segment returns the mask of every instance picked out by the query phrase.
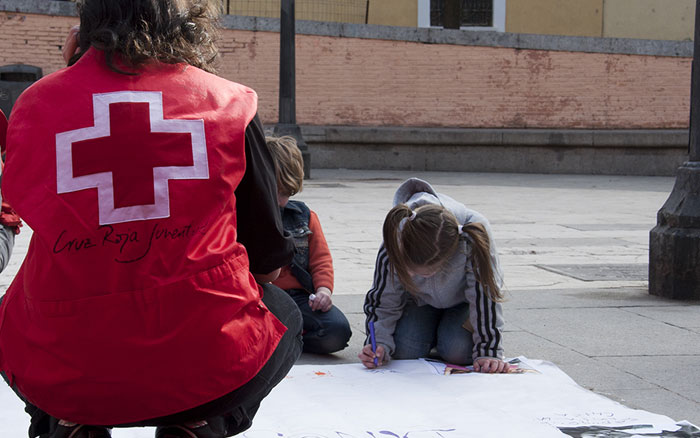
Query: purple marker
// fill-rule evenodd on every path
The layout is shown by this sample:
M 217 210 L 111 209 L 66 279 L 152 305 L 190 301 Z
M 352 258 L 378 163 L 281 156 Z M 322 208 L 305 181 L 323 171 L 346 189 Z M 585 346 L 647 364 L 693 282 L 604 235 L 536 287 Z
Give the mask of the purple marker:
M 378 360 L 376 356 L 376 342 L 374 326 L 374 321 L 369 321 L 370 340 L 371 342 L 372 352 L 375 353 L 374 361 L 374 365 L 377 366 L 378 364 Z

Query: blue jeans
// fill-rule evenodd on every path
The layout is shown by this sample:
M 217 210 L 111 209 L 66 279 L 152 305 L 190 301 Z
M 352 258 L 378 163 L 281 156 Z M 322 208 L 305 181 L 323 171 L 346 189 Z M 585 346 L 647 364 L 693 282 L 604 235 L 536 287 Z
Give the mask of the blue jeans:
M 347 347 L 350 338 L 352 334 L 350 326 L 346 317 L 336 306 L 332 306 L 328 312 L 317 311 L 313 311 L 309 305 L 309 293 L 302 289 L 291 289 L 287 291 L 299 308 L 301 312 L 303 320 L 303 351 L 307 353 L 322 354 L 327 354 L 339 351 Z
M 396 359 L 415 359 L 429 356 L 432 348 L 437 348 L 437 354 L 446 362 L 462 365 L 472 364 L 473 347 L 472 333 L 461 326 L 467 320 L 469 307 L 466 302 L 447 309 L 439 309 L 428 305 L 418 306 L 413 299 L 409 299 L 398 322 L 394 333 L 395 351 L 392 357 Z

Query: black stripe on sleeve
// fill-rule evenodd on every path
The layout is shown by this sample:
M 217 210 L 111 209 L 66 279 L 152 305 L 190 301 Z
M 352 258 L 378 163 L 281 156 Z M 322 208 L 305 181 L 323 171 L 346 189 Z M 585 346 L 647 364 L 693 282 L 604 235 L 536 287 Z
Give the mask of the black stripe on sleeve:
M 498 357 L 498 347 L 501 341 L 501 337 L 500 333 L 497 329 L 497 318 L 496 303 L 488 299 L 482 290 L 480 285 L 477 281 L 475 285 L 477 296 L 477 301 L 479 334 L 482 340 L 479 350 L 479 356 Z
M 373 286 L 366 295 L 363 310 L 366 315 L 365 332 L 369 335 L 369 321 L 376 321 L 377 317 L 375 310 L 380 304 L 381 300 L 381 296 L 385 289 L 388 278 L 390 275 L 388 256 L 384 247 L 382 246 L 379 251 L 375 265 L 375 270 L 374 275 Z
M 497 327 L 497 316 L 496 303 L 493 301 L 491 301 L 491 314 L 493 315 L 491 327 L 493 335 L 492 348 L 492 353 L 491 357 L 498 357 L 498 348 L 501 342 L 501 334 Z
M 484 331 L 484 327 L 482 323 L 484 318 L 482 306 L 483 297 L 482 296 L 479 283 L 475 281 L 476 301 L 476 305 L 477 317 L 476 319 L 477 325 L 476 329 L 479 335 L 480 339 L 480 344 L 478 348 L 478 356 L 487 356 L 487 355 L 483 346 L 484 341 L 486 338 Z

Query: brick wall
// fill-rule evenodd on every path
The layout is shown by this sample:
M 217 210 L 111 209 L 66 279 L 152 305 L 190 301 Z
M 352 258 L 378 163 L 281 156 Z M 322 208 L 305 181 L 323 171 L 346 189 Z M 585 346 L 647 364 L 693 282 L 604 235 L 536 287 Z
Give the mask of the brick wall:
M 516 49 L 501 47 L 486 47 L 297 34 L 296 38 L 297 90 L 297 122 L 306 125 L 429 126 L 484 128 L 514 128 L 661 129 L 688 128 L 691 58 Z M 220 44 L 222 55 L 221 75 L 257 89 L 260 97 L 260 114 L 266 123 L 276 122 L 278 80 L 279 34 L 272 32 L 225 29 Z M 47 74 L 62 67 L 60 48 L 68 30 L 78 19 L 72 17 L 0 12 L 0 65 L 22 63 L 41 66 Z
M 42 68 L 44 76 L 57 70 L 65 65 L 61 56 L 61 49 L 70 28 L 78 22 L 77 18 L 70 17 L 4 12 L 0 12 L 0 65 L 15 64 L 31 64 Z

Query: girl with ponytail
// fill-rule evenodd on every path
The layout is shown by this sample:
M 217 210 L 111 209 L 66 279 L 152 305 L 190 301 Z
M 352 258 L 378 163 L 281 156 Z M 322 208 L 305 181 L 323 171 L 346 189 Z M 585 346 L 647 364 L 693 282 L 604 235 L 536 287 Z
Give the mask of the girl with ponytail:
M 434 347 L 442 360 L 462 365 L 473 364 L 475 371 L 495 373 L 508 371 L 508 366 L 503 360 L 502 337 L 503 319 L 501 314 L 502 276 L 489 225 L 485 217 L 447 196 L 436 192 L 427 182 L 414 178 L 402 183 L 395 195 L 393 208 L 388 212 L 383 227 L 383 243 L 380 248 L 375 267 L 374 284 L 367 294 L 364 307 L 367 329 L 373 324 L 376 344 L 374 352 L 369 338 L 358 357 L 368 369 L 380 366 L 391 359 L 412 359 L 428 356 Z

